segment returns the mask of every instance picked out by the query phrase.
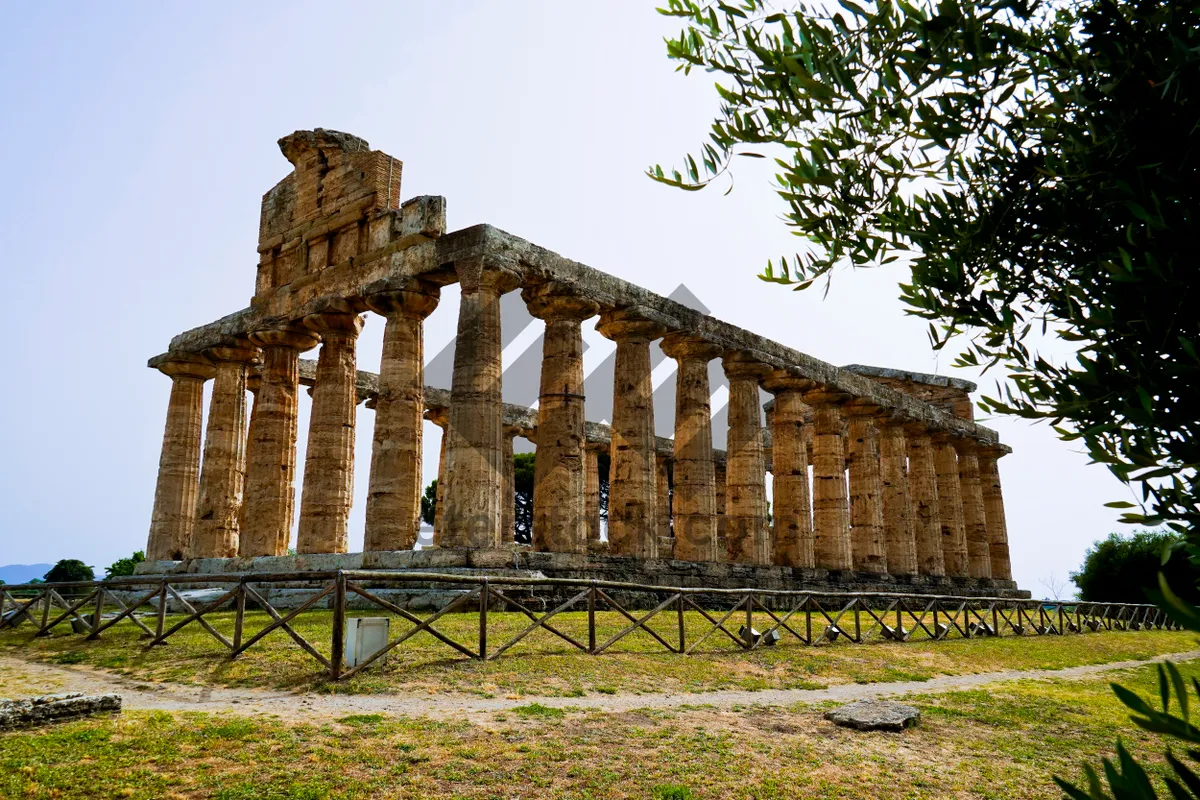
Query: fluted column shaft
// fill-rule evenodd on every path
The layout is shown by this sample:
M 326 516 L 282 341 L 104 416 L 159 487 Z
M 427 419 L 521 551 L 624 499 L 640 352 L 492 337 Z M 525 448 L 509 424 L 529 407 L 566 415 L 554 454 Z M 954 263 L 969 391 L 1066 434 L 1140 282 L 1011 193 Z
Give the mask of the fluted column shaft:
M 575 295 L 554 283 L 523 290 L 522 294 L 532 315 L 545 321 L 539 401 L 533 508 L 533 545 L 537 551 L 586 553 L 588 548 L 587 478 L 584 460 L 585 428 L 582 321 L 598 312 L 598 304 Z
M 501 529 L 501 545 L 515 541 L 515 480 L 514 437 L 520 433 L 519 429 L 509 426 L 505 426 L 504 431 L 502 452 L 503 462 L 503 495 Z
M 848 469 L 852 550 L 854 569 L 861 572 L 883 574 L 888 573 L 887 548 L 884 527 L 881 469 L 877 424 L 875 418 L 877 408 L 855 401 L 842 407 L 848 418 L 848 440 L 852 456 Z
M 946 573 L 949 577 L 965 577 L 969 575 L 969 560 L 967 550 L 962 498 L 957 456 L 951 436 L 943 433 L 935 433 L 932 437 L 937 475 L 937 486 L 942 536 L 942 549 Z
M 980 477 L 980 469 L 976 441 L 960 438 L 954 442 L 957 454 L 963 509 L 964 528 L 968 557 L 968 573 L 971 578 L 986 579 L 992 577 L 990 561 L 988 530 Z
M 218 347 L 210 350 L 208 356 L 217 364 L 207 427 L 197 506 L 197 517 L 188 556 L 194 558 L 233 557 L 238 554 L 239 540 L 238 516 L 244 489 L 247 412 L 246 401 L 248 367 L 258 353 L 249 347 Z
M 724 524 L 728 559 L 733 563 L 770 564 L 767 522 L 766 478 L 759 383 L 771 370 L 767 366 L 736 354 L 724 358 L 723 365 L 729 385 Z
M 912 500 L 914 535 L 917 552 L 919 574 L 934 577 L 940 577 L 946 574 L 943 552 L 942 531 L 935 451 L 929 431 L 918 423 L 906 426 L 909 460 L 909 486 Z
M 880 466 L 885 537 L 887 548 L 888 574 L 903 576 L 917 575 L 918 571 L 918 561 L 908 467 L 908 452 L 907 439 L 903 424 L 893 419 L 884 417 L 880 419 Z
M 773 563 L 780 566 L 811 568 L 815 566 L 810 494 L 809 465 L 806 418 L 808 407 L 803 401 L 803 391 L 809 385 L 807 381 L 786 375 L 773 375 L 766 381 L 766 388 L 774 393 L 774 409 L 772 413 L 773 533 Z
M 353 496 L 354 447 L 357 404 L 356 381 L 356 346 L 363 319 L 353 312 L 331 311 L 305 317 L 304 325 L 321 334 L 322 341 L 313 393 L 296 550 L 300 553 L 343 553 L 348 551 L 348 522 Z
M 979 452 L 980 478 L 988 531 L 989 553 L 992 578 L 1000 580 L 1012 580 L 1007 527 L 1003 497 L 998 468 L 998 459 L 1007 453 L 1006 449 L 996 448 L 982 448 Z
M 669 509 L 659 507 L 661 499 L 658 484 L 650 341 L 663 333 L 659 326 L 621 311 L 605 311 L 596 330 L 616 343 L 609 474 L 608 541 L 610 554 L 652 558 L 657 556 L 657 540 L 659 536 L 669 536 Z M 666 526 L 659 518 L 664 514 L 668 515 Z
M 599 542 L 601 537 L 600 471 L 599 467 L 600 451 L 597 445 L 585 445 L 584 455 L 585 461 L 585 514 L 587 522 L 587 538 L 589 542 Z
M 435 489 L 435 497 L 433 542 L 435 546 L 446 546 L 442 543 L 444 503 L 444 495 L 446 483 L 446 452 L 447 454 L 449 414 L 447 408 L 436 408 L 427 410 L 423 416 L 441 429 L 441 439 L 439 447 L 437 482 Z
M 713 459 L 708 361 L 720 354 L 721 349 L 700 338 L 671 333 L 662 342 L 662 351 L 677 361 L 674 455 L 673 508 L 675 541 L 674 556 L 678 560 L 701 561 L 718 561 L 715 475 Z
M 443 529 L 439 536 L 441 547 L 497 548 L 502 542 L 503 495 L 503 425 L 500 296 L 518 285 L 516 276 L 504 270 L 488 267 L 479 258 L 456 263 L 461 293 L 447 431 L 445 489 L 441 500 Z
M 258 331 L 250 335 L 251 340 L 262 347 L 263 363 L 255 399 L 254 422 L 249 439 L 244 508 L 242 516 L 244 525 L 238 552 L 244 556 L 270 556 L 285 555 L 289 545 L 295 507 L 296 450 L 298 429 L 299 353 L 317 346 L 318 336 L 307 330 L 287 328 Z
M 656 519 L 657 535 L 662 538 L 669 538 L 673 537 L 672 524 L 672 509 L 670 485 L 670 457 L 664 454 L 657 454 L 656 459 Z M 671 553 L 664 554 L 659 557 L 673 557 L 673 549 Z
M 195 520 L 199 486 L 204 382 L 215 375 L 215 371 L 210 361 L 200 356 L 185 356 L 159 365 L 158 369 L 172 379 L 146 554 L 148 561 L 183 559 L 191 541 Z
M 812 444 L 814 553 L 815 565 L 820 568 L 832 570 L 850 570 L 853 565 L 850 535 L 843 430 L 843 417 L 839 404 L 845 397 L 819 389 L 804 394 L 805 402 L 813 407 L 813 440 Z
M 419 535 L 424 398 L 423 361 L 423 321 L 436 307 L 439 297 L 438 287 L 416 284 L 409 290 L 376 295 L 367 299 L 369 307 L 386 318 L 380 367 L 367 503 L 364 547 L 365 551 L 407 550 L 413 547 Z

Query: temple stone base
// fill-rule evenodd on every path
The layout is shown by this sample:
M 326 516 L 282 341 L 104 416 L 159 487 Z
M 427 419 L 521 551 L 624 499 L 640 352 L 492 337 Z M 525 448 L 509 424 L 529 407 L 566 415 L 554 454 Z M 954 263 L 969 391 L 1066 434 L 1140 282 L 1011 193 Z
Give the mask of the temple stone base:
M 296 573 L 340 570 L 381 570 L 403 572 L 434 572 L 475 576 L 552 578 L 615 581 L 659 586 L 729 589 L 805 590 L 855 592 L 887 592 L 1024 599 L 1032 596 L 1012 581 L 962 578 L 903 577 L 863 573 L 742 564 L 625 557 L 593 552 L 585 554 L 536 552 L 519 547 L 508 549 L 436 549 L 337 554 L 315 554 L 242 558 L 221 558 L 144 562 L 137 566 L 139 576 L 190 574 L 219 575 L 242 573 Z M 310 592 L 301 582 L 272 586 L 270 602 L 291 605 L 284 598 L 309 596 Z M 425 584 L 400 593 L 426 596 L 430 590 L 456 592 L 447 585 Z M 536 587 L 521 587 L 513 591 L 522 596 L 558 596 L 563 591 L 545 592 Z

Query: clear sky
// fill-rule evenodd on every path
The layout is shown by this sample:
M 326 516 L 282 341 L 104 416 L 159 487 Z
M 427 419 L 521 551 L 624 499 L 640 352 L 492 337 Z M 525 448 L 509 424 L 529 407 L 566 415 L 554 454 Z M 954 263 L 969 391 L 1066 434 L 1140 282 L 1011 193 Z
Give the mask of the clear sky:
M 290 170 L 275 141 L 295 129 L 323 127 L 352 132 L 404 162 L 402 196 L 445 195 L 451 230 L 486 222 L 666 296 L 683 283 L 714 315 L 836 364 L 864 363 L 978 378 L 949 369 L 950 355 L 931 352 L 922 322 L 904 315 L 896 284 L 907 277 L 899 268 L 838 273 L 827 299 L 818 291 L 794 293 L 756 279 L 767 258 L 795 250 L 762 164 L 743 165 L 734 193 L 685 194 L 654 184 L 642 174 L 650 163 L 675 164 L 700 141 L 716 107 L 709 76 L 676 74 L 661 40 L 678 25 L 655 14 L 653 1 L 590 4 L 556 2 L 87 4 L 5 4 L 6 47 L 0 51 L 0 134 L 9 157 L 0 204 L 7 340 L 0 389 L 0 564 L 80 558 L 100 568 L 145 545 L 170 380 L 144 366 L 177 333 L 246 306 L 253 292 L 260 197 Z M 1128 490 L 1045 427 L 999 418 L 989 422 L 1016 451 L 1001 462 L 1016 579 L 1039 596 L 1048 574 L 1064 580 L 1090 542 L 1120 528 L 1105 501 L 1129 498 Z M 360 547 L 373 412 L 360 408 L 352 549 Z M 436 355 L 453 336 L 458 294 L 451 287 L 426 325 L 427 355 Z M 359 347 L 359 368 L 377 370 L 383 324 L 369 319 Z M 588 325 L 585 369 L 594 369 L 612 350 Z M 435 428 L 426 437 L 426 481 L 437 472 Z M 302 396 L 301 464 L 308 406 Z

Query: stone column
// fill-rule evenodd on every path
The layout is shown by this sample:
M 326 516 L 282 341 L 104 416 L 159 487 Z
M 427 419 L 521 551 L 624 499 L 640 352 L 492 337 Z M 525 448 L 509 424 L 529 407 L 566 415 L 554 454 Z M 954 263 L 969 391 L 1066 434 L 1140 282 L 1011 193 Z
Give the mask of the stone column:
M 322 341 L 313 393 L 296 550 L 300 553 L 343 553 L 348 551 L 348 521 L 353 495 L 354 446 L 357 405 L 356 382 L 356 341 L 364 319 L 347 308 L 310 315 L 304 319 L 305 326 L 321 334 Z
M 172 380 L 146 553 L 147 561 L 184 559 L 192 538 L 195 522 L 200 466 L 204 382 L 216 375 L 212 362 L 202 356 L 181 354 L 156 367 Z
M 879 418 L 880 466 L 885 539 L 887 548 L 887 561 L 889 575 L 909 576 L 918 574 L 918 561 L 908 473 L 908 445 L 903 423 L 885 414 Z
M 1005 446 L 981 448 L 978 452 L 982 493 L 988 530 L 989 556 L 992 578 L 1007 581 L 1012 579 L 1005 511 L 997 460 L 1010 452 Z
M 658 537 L 664 539 L 673 537 L 672 524 L 672 509 L 670 485 L 670 457 L 664 454 L 656 454 L 656 512 L 655 517 Z M 610 510 L 611 508 L 611 487 L 610 489 Z
M 433 408 L 425 412 L 424 417 L 439 427 L 442 433 L 439 451 L 437 482 L 435 490 L 435 500 L 433 542 L 434 546 L 443 546 L 442 542 L 444 501 L 444 495 L 446 480 L 446 458 L 448 437 L 449 412 L 447 408 Z
M 197 508 L 197 517 L 188 556 L 192 558 L 234 557 L 238 554 L 239 544 L 238 518 L 244 487 L 247 424 L 246 405 L 247 378 L 249 366 L 258 356 L 258 351 L 248 345 L 242 346 L 227 346 L 212 348 L 207 354 L 215 363 L 216 369 L 205 442 Z
M 506 425 L 503 430 L 503 445 L 502 449 L 503 467 L 503 498 L 501 528 L 501 546 L 515 541 L 515 482 L 514 437 L 522 432 L 520 428 Z
M 262 348 L 263 362 L 255 404 L 255 418 L 249 446 L 245 492 L 244 525 L 238 552 L 244 556 L 278 556 L 287 553 L 294 516 L 296 455 L 298 425 L 299 354 L 316 346 L 320 338 L 310 331 L 297 328 L 275 328 L 253 332 L 250 339 Z
M 968 557 L 968 573 L 971 578 L 987 579 L 992 577 L 991 573 L 988 530 L 980 476 L 980 467 L 977 451 L 977 443 L 973 440 L 964 438 L 953 441 L 957 452 L 965 535 Z
M 850 504 L 850 518 L 853 562 L 855 571 L 885 575 L 888 571 L 887 553 L 882 496 L 881 464 L 876 419 L 878 407 L 855 400 L 844 405 L 843 410 L 848 418 L 848 440 L 852 456 L 848 469 Z
M 845 457 L 843 449 L 843 417 L 839 404 L 848 399 L 845 395 L 819 388 L 805 392 L 804 399 L 814 410 L 812 442 L 814 555 L 816 567 L 830 570 L 849 570 L 853 568 L 852 548 L 850 539 Z
M 674 481 L 673 508 L 675 541 L 674 556 L 678 560 L 701 561 L 718 561 L 715 480 L 712 446 L 710 397 L 708 362 L 720 354 L 721 348 L 698 337 L 673 332 L 662 341 L 663 352 L 677 361 L 677 377 L 674 452 Z
M 931 436 L 934 448 L 942 539 L 942 550 L 946 573 L 949 577 L 967 577 L 969 573 L 969 562 L 967 550 L 961 488 L 955 444 L 949 434 L 938 432 Z
M 587 523 L 587 539 L 589 543 L 601 541 L 601 519 L 599 459 L 602 445 L 587 442 L 584 449 L 585 469 L 585 516 Z
M 767 507 L 759 383 L 771 370 L 768 366 L 739 353 L 727 356 L 722 360 L 729 387 L 726 474 L 725 531 L 728 559 L 734 563 L 768 564 Z
M 578 296 L 567 287 L 552 283 L 524 289 L 522 293 L 531 315 L 546 321 L 538 411 L 537 455 L 535 462 L 533 525 L 533 547 L 538 551 L 584 553 L 588 551 L 587 480 L 584 458 L 585 429 L 582 321 L 598 313 L 598 303 Z
M 386 318 L 380 369 L 365 525 L 364 551 L 411 550 L 419 536 L 424 398 L 423 361 L 423 320 L 435 309 L 439 299 L 439 287 L 414 282 L 407 290 L 373 295 L 367 298 L 368 307 Z
M 929 431 L 920 423 L 914 422 L 905 424 L 909 463 L 909 486 L 912 502 L 912 513 L 919 574 L 934 577 L 940 577 L 946 574 L 942 546 L 942 533 L 935 452 Z
M 444 530 L 440 536 L 442 547 L 499 548 L 503 513 L 503 443 L 502 354 L 500 296 L 518 286 L 516 274 L 490 265 L 485 268 L 483 259 L 475 258 L 455 263 L 461 292 L 447 432 L 445 488 L 441 501 Z
M 657 537 L 670 535 L 669 508 L 660 507 L 661 498 L 658 486 L 650 342 L 663 334 L 661 327 L 626 310 L 603 312 L 597 329 L 600 333 L 616 343 L 611 443 L 608 518 L 608 541 L 610 554 L 652 558 L 657 556 Z M 665 526 L 660 518 L 666 516 Z
M 773 535 L 772 561 L 775 565 L 806 568 L 815 566 L 810 496 L 809 464 L 806 415 L 808 408 L 803 401 L 803 392 L 812 386 L 810 381 L 777 371 L 766 379 L 764 386 L 775 395 L 772 415 Z
M 722 562 L 729 562 L 726 535 L 726 521 L 727 477 L 726 460 L 714 456 L 713 469 L 716 530 L 716 560 Z
M 245 490 L 247 484 L 249 472 L 249 465 L 253 462 L 254 454 L 254 444 L 261 424 L 258 420 L 258 395 L 261 385 L 261 374 L 251 371 L 247 374 L 247 389 L 251 396 L 248 428 L 245 452 L 246 473 L 243 483 L 243 501 L 239 507 L 238 517 L 239 539 L 239 557 L 245 557 L 250 543 L 250 536 L 245 522 L 247 510 L 247 496 Z

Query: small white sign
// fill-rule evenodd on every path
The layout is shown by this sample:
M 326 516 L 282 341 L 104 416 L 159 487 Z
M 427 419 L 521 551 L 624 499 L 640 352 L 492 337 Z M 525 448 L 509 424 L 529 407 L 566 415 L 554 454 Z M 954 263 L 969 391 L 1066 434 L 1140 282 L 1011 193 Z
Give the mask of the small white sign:
M 386 617 L 351 617 L 346 620 L 345 662 L 348 667 L 354 667 L 366 661 L 389 644 L 389 635 L 390 619 Z M 387 659 L 384 655 L 377 664 Z

